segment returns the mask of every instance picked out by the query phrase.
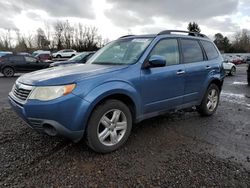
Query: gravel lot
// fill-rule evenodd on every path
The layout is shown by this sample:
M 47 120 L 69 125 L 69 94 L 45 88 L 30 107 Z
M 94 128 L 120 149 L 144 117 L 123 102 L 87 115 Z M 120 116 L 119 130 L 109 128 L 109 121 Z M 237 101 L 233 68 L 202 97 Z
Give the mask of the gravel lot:
M 144 121 L 134 126 L 132 134 L 124 147 L 117 151 L 106 155 L 97 154 L 90 150 L 83 141 L 76 144 L 61 138 L 54 138 L 34 132 L 20 119 L 15 114 L 8 106 L 6 96 L 16 78 L 8 79 L 0 77 L 0 151 L 1 155 L 0 162 L 0 187 L 151 187 L 250 187 L 250 88 L 246 83 L 246 65 L 238 67 L 237 76 L 226 78 L 221 97 L 221 101 L 216 114 L 208 118 L 202 118 L 193 110 L 180 111 L 175 113 L 170 113 L 163 116 Z

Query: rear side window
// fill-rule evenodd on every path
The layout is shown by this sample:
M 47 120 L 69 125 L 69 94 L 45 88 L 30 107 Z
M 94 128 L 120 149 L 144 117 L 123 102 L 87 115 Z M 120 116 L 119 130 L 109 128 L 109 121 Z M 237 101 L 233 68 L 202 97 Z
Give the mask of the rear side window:
M 18 62 L 23 61 L 23 57 L 21 56 L 13 56 L 9 57 L 9 60 L 14 62 Z
M 203 55 L 203 54 L 202 50 L 197 40 L 183 39 L 181 41 L 181 46 L 183 55 L 183 59 L 184 63 L 186 63 L 199 62 L 204 60 Z
M 211 60 L 217 58 L 219 55 L 213 43 L 206 41 L 201 41 L 202 45 L 203 46 L 207 56 L 208 60 Z
M 151 50 L 150 56 L 155 55 L 159 55 L 163 57 L 165 57 L 166 61 L 166 65 L 172 65 L 179 64 L 179 52 L 177 39 L 164 39 L 159 42 L 158 42 L 152 51 Z
M 25 56 L 26 63 L 27 62 L 32 63 L 37 62 L 37 59 L 36 59 L 32 57 Z

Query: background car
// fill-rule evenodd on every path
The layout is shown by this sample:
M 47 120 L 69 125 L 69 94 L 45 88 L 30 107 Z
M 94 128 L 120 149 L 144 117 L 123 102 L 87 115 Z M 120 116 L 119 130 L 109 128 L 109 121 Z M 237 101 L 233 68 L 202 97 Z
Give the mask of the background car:
M 57 52 L 52 54 L 52 57 L 55 58 L 61 58 L 72 57 L 76 55 L 77 53 L 78 52 L 72 49 L 63 49 L 65 50 L 61 50 Z
M 16 54 L 19 55 L 24 55 L 31 56 L 31 54 L 27 52 L 20 52 Z
M 33 56 L 35 57 L 36 55 L 44 53 L 50 53 L 51 55 L 51 52 L 47 50 L 37 50 L 33 52 L 32 55 Z
M 0 51 L 0 57 L 1 57 L 7 54 L 13 54 L 13 52 L 5 51 Z
M 48 51 L 44 51 L 40 53 L 39 52 L 36 56 L 35 54 L 35 57 L 42 61 L 52 60 L 52 57 L 50 52 Z
M 227 74 L 231 76 L 234 76 L 236 73 L 236 67 L 234 63 L 231 63 L 233 62 L 229 60 L 231 59 L 228 59 L 224 58 L 223 67 Z
M 50 64 L 50 67 L 53 67 L 58 66 L 72 64 L 81 63 L 83 63 L 81 64 L 86 63 L 86 61 L 96 52 L 83 52 L 73 57 L 66 61 L 58 61 Z
M 17 55 L 16 55 L 9 54 L 2 57 L 0 63 L 0 72 L 6 77 L 10 77 L 14 76 L 15 73 L 18 73 L 29 72 L 42 69 L 47 68 L 49 67 L 49 63 L 46 63 L 41 61 L 36 58 L 31 56 Z

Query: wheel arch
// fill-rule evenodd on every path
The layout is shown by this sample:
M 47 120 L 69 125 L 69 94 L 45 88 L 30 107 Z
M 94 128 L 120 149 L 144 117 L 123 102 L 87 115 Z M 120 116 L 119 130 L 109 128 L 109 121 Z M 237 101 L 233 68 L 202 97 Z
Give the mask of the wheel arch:
M 113 93 L 115 94 L 111 94 L 99 99 L 100 100 L 95 101 L 95 104 L 90 113 L 91 114 L 96 107 L 108 100 L 109 100 L 113 99 L 118 100 L 122 102 L 126 105 L 127 105 L 130 110 L 132 116 L 133 122 L 135 121 L 136 117 L 136 105 L 132 98 L 129 96 L 125 94 L 121 93 Z
M 13 69 L 15 74 L 16 70 L 14 66 L 8 65 L 3 65 L 1 68 L 1 73 L 2 73 L 4 69 L 9 67 Z
M 214 79 L 209 82 L 211 83 L 209 83 L 207 88 L 212 84 L 213 84 L 217 85 L 220 91 L 222 90 L 223 82 L 223 81 L 217 78 Z
M 118 100 L 122 102 L 129 107 L 129 108 L 131 112 L 133 122 L 136 122 L 138 117 L 141 112 L 141 99 L 136 89 L 127 83 L 121 82 L 116 82 L 118 81 L 114 82 L 111 82 L 103 84 L 97 87 L 90 92 L 85 96 L 83 98 L 90 103 L 90 105 L 88 109 L 86 114 L 86 118 L 84 121 L 84 129 L 86 129 L 88 125 L 88 122 L 93 111 L 97 106 L 101 104 L 105 101 L 110 99 L 114 99 Z

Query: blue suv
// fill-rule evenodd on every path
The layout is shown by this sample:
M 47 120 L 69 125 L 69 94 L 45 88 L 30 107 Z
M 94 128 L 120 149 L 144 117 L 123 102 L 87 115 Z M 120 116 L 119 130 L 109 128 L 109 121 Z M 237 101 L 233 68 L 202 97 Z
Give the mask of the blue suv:
M 98 152 L 105 153 L 113 151 L 123 145 L 128 138 L 133 124 L 152 117 L 157 116 L 168 111 L 196 106 L 197 111 L 203 116 L 210 116 L 216 111 L 225 74 L 222 65 L 223 59 L 215 45 L 204 34 L 172 30 L 167 30 L 154 35 L 125 36 L 111 42 L 101 49 L 85 64 L 79 64 L 66 67 L 56 67 L 25 74 L 18 79 L 9 95 L 10 103 L 15 111 L 24 119 L 31 128 L 52 136 L 60 135 L 71 139 L 76 142 L 85 137 L 90 148 Z

